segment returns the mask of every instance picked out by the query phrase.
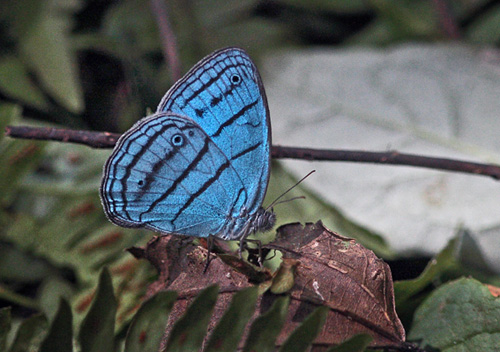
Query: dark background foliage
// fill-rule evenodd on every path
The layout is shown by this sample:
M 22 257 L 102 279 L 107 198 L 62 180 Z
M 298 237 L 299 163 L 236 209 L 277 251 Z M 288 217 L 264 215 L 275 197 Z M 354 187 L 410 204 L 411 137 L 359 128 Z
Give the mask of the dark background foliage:
M 122 132 L 155 107 L 176 78 L 175 69 L 165 57 L 165 40 L 178 51 L 181 73 L 185 72 L 204 55 L 224 46 L 241 46 L 258 62 L 262 53 L 280 48 L 319 46 L 332 47 L 366 46 L 383 47 L 396 43 L 412 41 L 429 42 L 455 41 L 494 46 L 500 44 L 500 1 L 476 0 L 447 1 L 443 0 L 283 0 L 279 1 L 249 0 L 177 0 L 163 1 L 50 0 L 3 1 L 0 5 L 0 125 L 17 124 L 56 125 L 60 127 L 100 131 Z M 122 250 L 128 246 L 143 244 L 152 235 L 147 232 L 118 229 L 107 222 L 100 207 L 97 192 L 102 165 L 109 152 L 62 144 L 11 140 L 4 137 L 1 141 L 0 170 L 0 306 L 14 306 L 15 317 L 25 317 L 40 311 L 53 318 L 61 295 L 70 301 L 79 323 L 91 300 L 100 269 L 108 264 L 120 300 L 117 322 L 119 329 L 127 325 L 155 272 L 147 263 L 136 261 Z M 391 262 L 393 273 L 396 279 L 417 277 L 430 258 L 411 258 Z M 439 263 L 437 272 L 444 273 L 439 279 L 456 277 L 469 272 L 449 263 L 454 260 L 444 250 L 445 264 Z M 367 234 L 364 244 L 389 260 L 396 257 L 375 234 Z M 402 294 L 401 305 L 405 324 L 409 324 L 414 310 Z M 420 283 L 424 297 L 431 289 L 434 277 L 425 277 Z M 169 26 L 174 36 L 166 38 L 158 32 L 161 24 Z M 338 220 L 348 236 L 354 227 L 339 215 Z M 491 283 L 498 279 L 486 272 L 475 276 Z M 166 17 L 158 17 L 157 3 L 163 4 Z

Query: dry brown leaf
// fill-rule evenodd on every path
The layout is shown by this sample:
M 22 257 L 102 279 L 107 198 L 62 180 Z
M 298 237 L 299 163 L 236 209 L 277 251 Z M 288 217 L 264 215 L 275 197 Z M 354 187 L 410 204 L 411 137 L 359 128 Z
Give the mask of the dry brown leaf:
M 316 343 L 325 344 L 338 343 L 358 333 L 369 333 L 374 339 L 371 346 L 399 344 L 405 340 L 405 331 L 395 311 L 394 295 L 392 277 L 389 266 L 372 252 L 349 238 L 343 237 L 325 228 L 320 221 L 315 224 L 291 224 L 279 228 L 277 239 L 272 246 L 282 249 L 285 258 L 292 258 L 301 262 L 296 268 L 295 286 L 290 292 L 292 298 L 290 308 L 295 319 L 299 314 L 303 318 L 318 305 L 325 305 L 331 308 L 328 318 Z M 281 342 L 298 325 L 292 320 L 281 333 Z
M 168 334 L 174 322 L 181 316 L 194 297 L 203 289 L 212 284 L 219 284 L 220 292 L 208 331 L 207 337 L 228 307 L 235 292 L 258 283 L 279 288 L 277 292 L 287 291 L 291 298 L 287 321 L 276 342 L 280 346 L 289 335 L 316 307 L 323 305 L 331 307 L 326 322 L 315 342 L 317 348 L 337 344 L 358 333 L 369 333 L 374 339 L 371 346 L 400 345 L 405 340 L 405 333 L 401 323 L 395 312 L 392 276 L 387 264 L 352 239 L 346 238 L 333 233 L 319 222 L 315 224 L 289 224 L 279 228 L 276 241 L 265 247 L 282 250 L 285 259 L 279 275 L 274 276 L 266 269 L 259 270 L 235 256 L 227 254 L 213 254 L 208 270 L 204 273 L 207 249 L 195 245 L 179 236 L 166 236 L 153 238 L 145 248 L 135 248 L 130 251 L 137 257 L 149 260 L 158 269 L 159 277 L 148 289 L 148 296 L 163 290 L 176 290 L 180 296 L 172 311 L 166 333 Z M 268 291 L 259 298 L 253 319 L 267 310 L 278 296 Z

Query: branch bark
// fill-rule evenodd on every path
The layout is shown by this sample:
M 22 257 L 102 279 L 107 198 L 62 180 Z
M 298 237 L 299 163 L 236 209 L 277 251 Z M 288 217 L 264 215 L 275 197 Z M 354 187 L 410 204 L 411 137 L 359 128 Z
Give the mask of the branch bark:
M 273 145 L 271 150 L 273 159 L 299 159 L 311 161 L 331 161 L 358 162 L 421 167 L 444 171 L 449 171 L 488 176 L 496 180 L 500 180 L 500 165 L 488 164 L 444 158 L 440 158 L 401 153 L 397 151 L 373 152 L 355 150 L 321 149 L 302 148 Z M 56 141 L 82 144 L 94 148 L 113 148 L 121 134 L 106 132 L 96 132 L 42 127 L 16 126 L 6 126 L 6 135 L 15 138 Z

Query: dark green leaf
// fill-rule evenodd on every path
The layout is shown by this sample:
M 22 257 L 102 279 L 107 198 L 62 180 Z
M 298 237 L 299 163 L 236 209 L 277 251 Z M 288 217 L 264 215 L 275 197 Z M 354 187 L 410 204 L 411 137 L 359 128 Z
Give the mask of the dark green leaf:
M 1 285 L 0 286 L 0 299 L 19 305 L 25 307 L 34 309 L 38 309 L 38 306 L 35 300 L 15 292 L 12 290 L 8 288 Z
M 475 270 L 479 263 L 484 263 L 484 259 L 480 256 L 480 252 L 477 245 L 469 235 L 467 231 L 462 229 L 459 232 L 458 236 L 449 241 L 446 247 L 433 258 L 428 263 L 423 272 L 416 279 L 394 282 L 395 297 L 398 314 L 403 322 L 408 325 L 411 323 L 415 311 L 438 284 L 466 275 L 470 275 L 487 279 L 486 272 L 484 269 L 481 271 Z
M 275 347 L 275 341 L 285 321 L 288 312 L 289 296 L 277 298 L 276 300 L 268 311 L 255 320 L 252 325 L 244 349 L 245 352 L 257 351 L 261 352 L 274 351 Z
M 299 352 L 306 351 L 319 333 L 326 319 L 329 309 L 323 306 L 318 308 L 306 318 L 303 322 L 288 338 L 281 347 L 279 352 Z
M 456 262 L 468 269 L 474 270 L 478 272 L 489 273 L 494 275 L 495 271 L 491 264 L 488 263 L 488 259 L 478 240 L 480 235 L 476 232 L 476 236 L 469 230 L 465 228 L 460 228 L 456 237 L 456 242 L 457 242 L 455 254 Z
M 218 290 L 218 286 L 210 286 L 202 291 L 193 301 L 186 311 L 183 317 L 178 320 L 173 327 L 167 343 L 165 351 L 169 352 L 176 351 L 200 351 L 202 343 L 207 331 L 207 326 L 217 299 Z
M 407 339 L 417 341 L 424 347 L 431 347 L 444 352 L 473 351 L 496 351 L 500 345 L 500 300 L 491 294 L 487 286 L 474 279 L 463 278 L 441 286 L 432 293 L 416 311 L 412 328 Z
M 37 350 L 41 343 L 42 339 L 46 332 L 48 326 L 47 319 L 41 314 L 37 314 L 27 319 L 23 320 L 18 329 L 13 343 L 9 351 L 12 352 L 21 352 Z
M 61 304 L 61 298 L 70 301 L 74 293 L 72 285 L 67 281 L 54 274 L 51 277 L 44 279 L 38 290 L 38 300 L 39 309 L 44 312 L 50 321 L 54 320 L 55 316 L 60 309 Z
M 26 32 L 21 33 L 19 48 L 25 62 L 29 63 L 39 76 L 44 86 L 58 102 L 71 112 L 77 113 L 83 111 L 83 96 L 78 78 L 77 61 L 69 40 L 69 36 L 72 23 L 72 14 L 70 10 L 71 5 L 59 3 L 55 1 L 42 2 L 37 17 Z
M 44 144 L 43 143 L 26 140 L 18 140 L 14 141 L 10 141 L 2 150 L 2 154 L 0 156 L 2 163 L 0 166 L 0 175 L 3 175 L 0 179 L 0 189 L 2 192 L 0 198 L 7 201 L 12 194 L 16 191 L 16 187 L 22 180 L 24 175 L 36 166 L 42 154 Z
M 18 105 L 8 104 L 2 104 L 0 107 L 0 128 L 2 128 L 0 135 L 0 192 L 0 200 L 7 201 L 12 194 L 16 191 L 16 185 L 20 182 L 25 174 L 34 168 L 42 155 L 43 147 L 43 143 L 25 140 L 15 140 L 11 138 L 5 138 L 3 133 L 6 125 L 15 123 L 21 116 L 21 109 Z
M 19 1 L 3 2 L 7 5 L 4 9 L 9 15 L 7 18 L 13 26 L 17 36 L 21 37 L 28 32 L 32 30 L 33 26 L 38 22 L 40 15 L 42 11 L 44 0 L 23 0 Z
M 40 352 L 51 352 L 55 351 L 62 352 L 73 352 L 73 342 L 72 315 L 71 308 L 65 299 L 61 299 L 59 307 L 55 317 L 51 325 L 50 329 L 41 346 Z
M 402 37 L 416 37 L 436 35 L 438 32 L 438 23 L 435 16 L 434 10 L 429 3 L 425 2 L 406 1 L 396 0 L 370 0 L 370 4 L 376 9 L 381 17 L 387 21 L 387 29 L 392 32 L 395 39 Z
M 0 351 L 4 351 L 7 350 L 7 340 L 8 334 L 11 328 L 11 309 L 10 307 L 0 308 Z
M 313 11 L 327 11 L 345 13 L 353 13 L 369 10 L 369 3 L 365 0 L 338 0 L 334 1 L 328 0 L 286 0 L 280 2 L 296 7 L 301 7 L 308 10 Z
M 396 306 L 402 306 L 408 303 L 411 298 L 423 290 L 444 272 L 458 266 L 458 264 L 454 256 L 457 248 L 457 239 L 453 239 L 448 244 L 438 255 L 430 261 L 422 273 L 416 279 L 395 282 L 394 287 L 396 302 Z
M 21 116 L 21 111 L 22 111 L 20 106 L 15 104 L 8 104 L 4 103 L 0 105 L 0 131 L 3 133 L 0 133 L 0 143 L 6 138 L 4 133 L 6 126 L 13 124 L 18 121 Z M 9 140 L 13 141 L 10 138 Z
M 98 286 L 97 291 L 91 306 L 87 314 L 82 323 L 78 338 L 82 352 L 108 352 L 114 350 L 114 335 L 115 319 L 117 308 L 117 302 L 114 295 L 111 278 L 107 268 L 104 268 L 101 273 Z
M 23 283 L 32 283 L 39 282 L 51 275 L 52 269 L 47 261 L 33 256 L 26 252 L 14 246 L 8 245 L 2 245 L 0 248 L 0 280 L 8 280 Z
M 134 317 L 128 330 L 125 342 L 125 352 L 147 352 L 145 351 L 155 352 L 159 350 L 161 340 L 165 332 L 165 329 L 169 314 L 176 299 L 177 295 L 175 292 L 165 291 L 157 294 L 142 304 L 142 305 Z
M 495 6 L 491 7 L 485 12 L 481 15 L 474 18 L 474 20 L 468 27 L 466 33 L 470 40 L 481 43 L 486 43 L 493 44 L 497 43 L 500 39 L 500 32 L 498 29 L 498 25 L 500 22 L 500 4 Z
M 3 77 L 0 81 L 0 90 L 4 92 L 7 96 L 11 97 L 20 101 L 41 109 L 46 109 L 48 105 L 48 102 L 38 87 L 30 79 L 28 71 L 22 62 L 16 56 L 8 56 L 0 59 L 0 77 Z
M 154 20 L 154 16 L 151 12 L 151 8 L 144 6 L 143 2 L 139 1 L 126 1 L 116 3 L 107 13 L 103 26 L 103 30 L 107 37 L 113 39 L 115 46 L 120 49 L 116 51 L 117 55 L 121 51 L 122 54 L 128 51 L 127 55 L 134 65 L 138 59 L 143 69 L 146 63 L 141 61 L 141 55 L 160 49 L 160 41 L 157 24 Z M 134 12 L 134 16 L 128 15 Z
M 28 254 L 18 266 L 18 275 L 25 275 L 23 281 L 34 280 L 43 276 L 43 272 L 50 273 L 42 282 L 35 301 L 49 318 L 53 318 L 59 304 L 59 296 L 67 297 L 73 305 L 82 307 L 75 316 L 75 323 L 79 325 L 86 313 L 97 284 L 99 269 L 106 264 L 116 274 L 112 277 L 116 285 L 121 288 L 117 325 L 117 331 L 129 323 L 154 271 L 147 262 L 134 260 L 122 249 L 147 242 L 151 235 L 139 235 L 137 230 L 119 228 L 111 224 L 104 216 L 97 192 L 103 163 L 109 155 L 109 150 L 94 150 L 80 146 L 57 143 L 27 141 L 36 146 L 46 145 L 43 154 L 43 172 L 32 172 L 33 168 L 41 164 L 38 158 L 32 164 L 32 168 L 21 174 L 16 164 L 30 161 L 33 157 L 26 153 L 12 157 L 9 149 L 27 142 L 6 137 L 0 146 L 6 146 L 0 157 L 0 198 L 7 193 L 11 195 L 19 212 L 9 216 L 0 217 L 0 225 L 4 225 L 3 239 L 12 243 L 14 248 Z M 69 268 L 74 271 L 79 283 L 79 290 L 60 276 L 62 268 Z M 9 298 L 26 305 L 26 296 L 12 296 L 13 292 L 9 292 Z M 39 258 L 46 265 L 37 265 L 30 272 L 29 267 L 38 261 L 27 261 L 28 258 Z M 13 181 L 4 185 L 5 178 L 11 174 L 17 175 Z M 46 289 L 47 285 L 53 278 L 55 283 Z M 11 262 L 6 269 L 12 271 Z
M 339 345 L 336 346 L 329 349 L 327 352 L 362 352 L 366 349 L 373 339 L 370 335 L 366 334 L 359 334 L 350 338 Z
M 296 267 L 300 262 L 292 259 L 282 258 L 282 261 L 279 267 L 272 280 L 272 284 L 270 288 L 270 291 L 275 294 L 282 294 L 287 292 L 292 289 L 295 282 Z
M 219 34 L 218 38 L 217 47 L 221 47 L 235 45 L 234 43 L 239 43 L 236 45 L 243 47 L 250 52 L 255 52 L 261 50 L 272 43 L 278 45 L 290 39 L 289 35 L 290 31 L 288 27 L 283 24 L 276 22 L 270 22 L 260 18 L 250 18 L 245 21 L 237 21 L 217 29 Z M 248 37 L 245 33 L 253 33 L 253 37 Z
M 226 351 L 235 351 L 243 333 L 246 325 L 253 314 L 255 309 L 255 305 L 258 297 L 258 287 L 251 287 L 240 291 L 235 294 L 229 307 L 212 333 L 205 352 Z
M 204 1 L 194 2 L 194 11 L 201 24 L 211 27 L 227 27 L 227 24 L 234 22 L 235 14 L 241 19 L 246 19 L 250 17 L 253 10 L 258 4 L 259 0 L 241 0 L 228 2 L 224 0 L 212 0 L 209 2 Z M 222 22 L 224 25 L 220 26 Z

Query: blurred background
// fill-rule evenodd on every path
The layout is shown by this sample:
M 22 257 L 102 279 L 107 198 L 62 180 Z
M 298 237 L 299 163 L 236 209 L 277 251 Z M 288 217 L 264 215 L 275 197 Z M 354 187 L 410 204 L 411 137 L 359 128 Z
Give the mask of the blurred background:
M 273 143 L 290 146 L 399 151 L 499 163 L 498 120 L 500 85 L 500 1 L 484 0 L 282 0 L 276 1 L 240 0 L 88 1 L 78 0 L 21 0 L 0 2 L 0 128 L 9 125 L 52 126 L 99 131 L 122 132 L 154 109 L 176 78 L 176 68 L 166 60 L 167 46 L 177 52 L 182 74 L 204 56 L 223 46 L 243 47 L 259 66 L 269 99 L 273 131 Z M 53 316 L 61 295 L 69 299 L 79 319 L 88 306 L 101 267 L 109 266 L 120 302 L 118 324 L 127 323 L 156 273 L 145 261 L 137 261 L 123 249 L 144 243 L 154 235 L 147 231 L 121 229 L 107 222 L 97 196 L 103 165 L 111 151 L 61 143 L 17 140 L 0 135 L 0 306 L 14 305 L 16 315 L 26 316 L 37 310 Z M 471 274 L 496 283 L 500 265 L 496 255 L 500 249 L 500 184 L 484 177 L 457 175 L 411 168 L 297 161 L 274 164 L 266 205 L 313 168 L 319 170 L 293 192 L 308 197 L 277 209 L 279 224 L 321 220 L 342 235 L 353 237 L 391 263 L 395 279 L 416 278 L 432 256 L 447 248 L 454 265 L 442 270 L 443 278 Z M 170 38 L 160 35 L 162 25 L 172 30 Z

